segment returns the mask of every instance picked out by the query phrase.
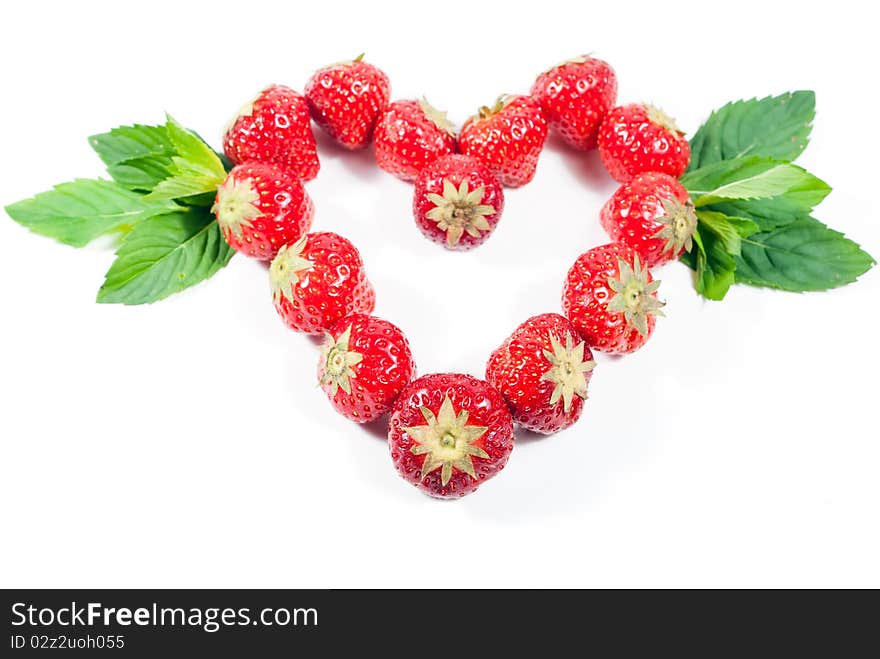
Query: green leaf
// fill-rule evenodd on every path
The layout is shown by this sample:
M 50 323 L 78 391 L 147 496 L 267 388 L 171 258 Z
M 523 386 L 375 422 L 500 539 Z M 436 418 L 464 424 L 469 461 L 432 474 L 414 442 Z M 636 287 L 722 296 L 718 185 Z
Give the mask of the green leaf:
M 749 200 L 770 198 L 786 194 L 790 190 L 809 182 L 811 175 L 801 168 L 791 164 L 777 164 L 761 172 L 755 173 L 745 178 L 731 181 L 700 197 L 695 202 L 695 206 L 703 206 L 723 200 Z
M 715 111 L 690 140 L 691 152 L 690 172 L 720 161 L 750 156 L 763 156 L 783 161 L 793 161 L 802 153 L 808 143 L 815 111 L 815 94 L 811 91 L 796 91 L 773 97 L 732 102 Z
M 182 197 L 175 200 L 178 204 L 186 206 L 203 206 L 212 207 L 216 199 L 217 194 L 216 190 L 211 192 L 203 193 L 192 196 Z
M 78 247 L 83 246 L 102 234 L 118 230 L 124 230 L 149 217 L 178 210 L 178 206 L 170 201 L 151 199 L 131 191 L 114 182 L 97 179 L 78 179 L 57 186 L 52 190 L 38 194 L 34 197 L 7 206 L 5 211 L 18 223 L 37 233 L 54 238 L 64 243 Z
M 135 125 L 118 127 L 106 133 L 89 137 L 89 143 L 107 166 L 108 172 L 115 181 L 131 189 L 149 192 L 157 184 L 171 175 L 172 157 L 176 151 L 165 126 L 155 126 Z
M 185 128 L 170 115 L 166 115 L 166 127 L 170 139 L 175 148 L 177 156 L 185 161 L 194 165 L 202 165 L 209 171 L 220 173 L 225 172 L 222 163 L 217 155 L 205 141 L 195 133 Z
M 807 214 L 831 191 L 830 186 L 798 166 L 762 157 L 748 157 L 739 159 L 719 162 L 685 175 L 681 182 L 695 199 L 695 205 L 699 207 L 732 200 L 746 200 L 769 199 L 784 196 L 800 200 Z
M 734 282 L 734 276 L 735 264 L 732 256 L 727 252 L 722 239 L 710 230 L 702 231 L 698 230 L 694 235 L 696 246 L 696 287 L 698 292 L 705 297 L 712 300 L 722 300 L 729 288 Z
M 98 294 L 97 301 L 103 303 L 143 304 L 156 301 L 178 292 L 210 277 L 227 264 L 234 253 L 224 240 L 213 215 L 205 208 L 194 208 L 186 211 L 157 216 L 138 224 L 125 238 Z
M 830 192 L 832 188 L 818 179 L 808 174 L 783 193 L 773 197 L 749 200 L 721 200 L 703 207 L 727 215 L 747 218 L 756 223 L 761 230 L 767 231 L 810 215 L 814 209 Z M 760 170 L 760 168 L 768 166 L 770 161 L 763 161 L 750 165 L 744 165 L 738 161 L 728 161 L 728 164 L 720 163 L 697 171 L 685 176 L 684 181 L 691 186 L 721 184 L 728 178 Z
M 728 216 L 714 211 L 700 210 L 696 212 L 699 220 L 697 230 L 694 236 L 696 248 L 691 251 L 692 256 L 686 261 L 696 270 L 696 285 L 698 292 L 709 299 L 720 300 L 725 296 L 729 288 L 734 282 L 735 261 L 734 256 L 740 253 L 743 237 L 750 235 L 757 230 L 757 225 L 748 219 Z
M 856 243 L 811 217 L 805 217 L 771 231 L 758 233 L 743 239 L 741 255 L 736 258 L 736 279 L 740 282 L 798 292 L 826 290 L 851 283 L 875 264 L 874 259 L 860 248 Z
M 117 127 L 106 133 L 91 136 L 88 141 L 104 163 L 109 166 L 136 159 L 154 156 L 165 156 L 169 165 L 175 150 L 165 126 L 137 125 Z
M 741 239 L 758 231 L 758 225 L 749 219 L 738 217 L 731 217 L 718 212 L 700 209 L 696 214 L 702 229 L 702 234 L 710 231 L 720 240 L 726 252 L 732 256 L 741 254 Z
M 705 207 L 705 210 L 717 211 L 727 215 L 746 218 L 755 223 L 759 231 L 768 231 L 783 225 L 788 224 L 811 213 L 815 204 L 808 200 L 798 199 L 795 193 L 766 200 L 752 201 L 735 201 L 719 203 Z
M 145 192 L 149 192 L 160 182 L 170 175 L 171 158 L 166 160 L 156 157 L 148 156 L 141 158 L 137 158 L 116 164 L 107 167 L 107 171 L 116 182 L 130 189 Z
M 204 193 L 215 192 L 217 188 L 225 179 L 226 171 L 220 158 L 202 139 L 176 122 L 172 117 L 168 116 L 166 127 L 170 139 L 177 153 L 172 158 L 171 175 L 156 185 L 148 197 L 156 199 L 174 199 L 199 195 Z

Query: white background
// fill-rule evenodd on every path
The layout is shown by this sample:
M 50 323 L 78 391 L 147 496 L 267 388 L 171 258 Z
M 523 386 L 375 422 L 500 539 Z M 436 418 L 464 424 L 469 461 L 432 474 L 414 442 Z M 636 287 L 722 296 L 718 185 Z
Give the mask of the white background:
M 555 437 L 519 441 L 505 471 L 475 494 L 456 502 L 433 501 L 396 476 L 378 425 L 363 430 L 337 415 L 315 385 L 316 344 L 285 329 L 272 308 L 265 268 L 240 256 L 209 282 L 150 307 L 97 306 L 93 298 L 113 255 L 107 242 L 79 251 L 29 233 L 4 217 L 0 222 L 2 313 L 0 352 L 0 586 L 182 587 L 539 586 L 880 586 L 880 492 L 877 401 L 879 271 L 832 293 L 800 295 L 737 287 L 722 304 L 700 300 L 683 265 L 658 270 L 667 315 L 644 350 L 621 359 L 600 358 L 581 423 Z M 536 73 L 571 55 L 592 50 L 617 68 L 620 100 L 660 103 L 691 134 L 712 109 L 732 99 L 812 87 L 819 97 L 812 143 L 800 162 L 836 189 L 816 214 L 880 257 L 877 191 L 877 86 L 863 66 L 878 61 L 874 24 L 860 4 L 736 3 L 721 11 L 663 4 L 444 3 L 443 11 L 424 3 L 178 3 L 6 3 L 3 11 L 0 203 L 8 204 L 68 179 L 102 174 L 84 138 L 125 122 L 161 123 L 165 109 L 218 144 L 219 130 L 244 100 L 271 81 L 301 88 L 314 68 L 362 52 L 390 75 L 395 99 L 425 94 L 459 122 L 501 92 L 527 92 Z M 531 314 L 558 310 L 562 277 L 579 252 L 606 241 L 597 210 L 615 188 L 594 154 L 583 156 L 549 143 L 532 185 L 508 193 L 505 214 L 494 237 L 473 253 L 449 253 L 422 238 L 410 217 L 411 187 L 375 168 L 371 152 L 344 154 L 321 141 L 322 173 L 307 187 L 318 208 L 314 229 L 339 231 L 360 247 L 378 294 L 377 314 L 399 324 L 410 337 L 421 373 L 459 370 L 481 375 L 487 354 Z

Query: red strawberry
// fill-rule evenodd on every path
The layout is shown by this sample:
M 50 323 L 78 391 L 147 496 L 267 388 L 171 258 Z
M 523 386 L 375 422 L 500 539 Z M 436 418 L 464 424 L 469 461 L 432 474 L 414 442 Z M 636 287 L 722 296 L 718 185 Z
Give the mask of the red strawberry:
M 486 380 L 498 389 L 507 402 L 514 420 L 527 429 L 544 434 L 551 434 L 568 427 L 577 421 L 580 416 L 595 362 L 589 349 L 572 323 L 559 314 L 549 313 L 532 317 L 520 325 L 502 345 L 491 354 L 486 369 Z
M 503 185 L 510 187 L 522 186 L 533 179 L 539 156 L 547 136 L 547 122 L 537 101 L 527 96 L 501 96 L 492 108 L 482 107 L 477 115 L 467 120 L 463 126 L 459 140 L 460 151 L 479 160 L 491 170 Z
M 628 183 L 623 184 L 605 204 L 600 213 L 601 223 L 612 239 L 626 244 L 633 248 L 647 267 L 654 267 L 678 258 L 685 250 L 690 251 L 692 246 L 692 237 L 697 225 L 697 218 L 687 190 L 678 181 L 667 174 L 649 172 L 637 175 Z
M 314 179 L 320 169 L 315 139 L 311 129 L 308 106 L 305 98 L 290 88 L 274 85 L 265 89 L 251 101 L 243 106 L 225 131 L 224 140 L 224 152 L 235 165 L 247 161 L 272 162 L 291 169 L 304 181 Z
M 641 265 L 638 255 L 628 246 L 618 243 L 611 243 L 590 250 L 580 256 L 568 272 L 563 292 L 563 305 L 566 316 L 579 331 L 591 348 L 608 353 L 627 353 L 635 351 L 645 343 L 653 331 L 657 315 L 663 315 L 656 294 L 660 281 L 654 281 L 649 271 Z
M 600 155 L 609 173 L 618 181 L 625 182 L 637 174 L 650 171 L 663 172 L 678 179 L 686 170 L 690 160 L 690 147 L 683 134 L 668 115 L 651 105 L 631 104 L 614 108 L 607 114 L 600 127 L 598 141 Z
M 500 219 L 504 203 L 503 189 L 498 181 L 486 167 L 471 157 L 458 154 L 451 154 L 440 158 L 421 170 L 416 181 L 413 205 L 413 210 L 416 222 L 423 234 L 433 241 L 442 244 L 450 249 L 466 250 L 482 243 L 488 238 Z
M 282 247 L 270 265 L 270 281 L 276 309 L 288 326 L 295 331 L 316 334 L 329 330 L 338 320 L 353 313 L 371 313 L 375 305 L 375 292 L 366 277 L 359 252 L 348 240 L 334 233 L 317 232 L 304 235 L 299 241 Z
M 415 366 L 408 342 L 399 328 L 387 321 L 365 314 L 353 314 L 338 321 L 327 334 L 322 348 L 318 369 L 319 383 L 337 410 L 344 416 L 358 423 L 368 422 L 387 413 L 396 399 L 415 374 Z
M 460 497 L 472 492 L 504 467 L 513 448 L 513 427 L 510 414 L 500 393 L 486 382 L 465 374 L 431 374 L 413 381 L 405 388 L 393 406 L 388 438 L 392 460 L 403 478 L 432 496 L 444 498 Z
M 551 128 L 558 131 L 565 142 L 577 150 L 588 150 L 596 148 L 598 130 L 603 118 L 614 105 L 617 94 L 617 80 L 613 68 L 602 60 L 586 56 L 579 56 L 554 67 L 540 75 L 532 87 L 531 95 L 538 100 Z
M 299 179 L 291 172 L 282 167 L 269 163 L 250 162 L 234 167 L 218 190 L 212 210 L 226 240 L 233 249 L 262 260 L 272 259 L 282 245 L 295 242 L 309 230 L 313 216 L 313 204 Z
M 356 60 L 334 64 L 318 70 L 308 81 L 304 90 L 313 120 L 341 145 L 348 149 L 358 149 L 367 146 L 371 139 L 374 127 L 379 115 L 389 103 L 390 85 L 388 78 L 380 69 L 363 61 L 361 54 Z
M 455 128 L 446 117 L 446 113 L 436 110 L 424 98 L 418 101 L 412 100 L 396 101 L 390 104 L 378 119 L 374 134 L 374 146 L 377 162 L 380 167 L 404 180 L 413 181 L 421 169 L 443 155 L 454 153 L 456 145 Z

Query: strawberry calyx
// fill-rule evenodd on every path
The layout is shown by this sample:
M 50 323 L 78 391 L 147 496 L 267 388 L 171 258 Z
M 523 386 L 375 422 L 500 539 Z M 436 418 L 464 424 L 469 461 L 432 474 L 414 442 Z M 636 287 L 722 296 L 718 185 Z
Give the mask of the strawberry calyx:
M 331 68 L 339 66 L 349 66 L 359 62 L 362 62 L 365 55 L 366 54 L 362 52 L 354 58 L 349 60 L 342 60 L 334 63 L 325 68 Z
M 353 59 L 341 60 L 328 64 L 317 71 L 324 71 L 329 69 L 333 69 L 337 67 L 342 67 L 351 65 L 360 62 L 362 62 L 365 55 L 366 54 L 362 52 Z
M 587 62 L 590 58 L 592 54 L 581 54 L 567 59 L 559 63 L 557 66 L 562 66 L 568 64 L 582 64 Z
M 679 129 L 674 119 L 662 110 L 650 104 L 645 104 L 644 106 L 648 116 L 648 119 L 653 123 L 679 136 L 683 136 L 684 132 Z
M 436 206 L 426 213 L 427 218 L 437 223 L 440 230 L 445 231 L 448 245 L 455 246 L 465 232 L 475 238 L 479 238 L 481 231 L 490 231 L 491 227 L 485 218 L 496 213 L 494 206 L 481 203 L 485 190 L 485 186 L 480 186 L 470 191 L 467 179 L 462 180 L 457 189 L 449 179 L 443 179 L 443 194 L 427 193 L 427 198 Z
M 452 476 L 454 468 L 468 474 L 475 481 L 477 477 L 471 456 L 488 459 L 489 455 L 481 448 L 472 444 L 488 431 L 488 427 L 467 425 L 469 414 L 467 410 L 460 410 L 457 414 L 449 396 L 447 394 L 436 416 L 429 408 L 421 405 L 420 410 L 427 425 L 402 428 L 416 442 L 410 449 L 414 455 L 424 455 L 420 479 L 424 480 L 426 476 L 437 469 L 441 469 L 441 484 L 446 487 Z
M 481 106 L 478 111 L 477 115 L 475 117 L 482 120 L 490 118 L 505 108 L 514 98 L 514 96 L 509 94 L 501 94 L 492 106 Z
M 648 270 L 640 266 L 639 257 L 635 254 L 633 268 L 622 258 L 618 258 L 618 277 L 609 276 L 608 284 L 615 294 L 607 304 L 608 311 L 623 313 L 626 323 L 637 330 L 641 335 L 647 337 L 648 333 L 648 316 L 663 315 L 662 308 L 663 304 L 653 294 L 659 289 L 660 281 L 656 280 L 648 283 Z
M 577 55 L 562 61 L 543 71 L 540 75 L 544 75 L 552 72 L 561 67 L 571 64 L 582 64 L 587 62 L 591 58 L 592 54 L 584 54 L 582 55 Z
M 223 130 L 223 134 L 227 133 L 232 129 L 239 118 L 253 116 L 254 104 L 266 90 L 268 87 L 263 89 L 251 99 L 242 105 L 234 116 L 228 121 Z
M 696 230 L 698 222 L 693 203 L 689 200 L 684 203 L 675 198 L 661 200 L 665 214 L 657 218 L 657 222 L 664 225 L 653 237 L 667 240 L 662 251 L 668 251 L 676 255 L 683 249 L 690 253 L 693 243 L 693 236 Z
M 563 402 L 563 411 L 567 414 L 570 410 L 575 395 L 585 400 L 587 396 L 587 386 L 586 373 L 592 371 L 596 364 L 593 360 L 584 360 L 585 344 L 583 340 L 575 346 L 572 334 L 568 332 L 564 346 L 553 332 L 549 334 L 552 351 L 543 350 L 543 354 L 552 366 L 541 376 L 541 380 L 549 381 L 555 384 L 550 400 L 550 406 L 555 405 L 561 398 Z
M 456 126 L 448 119 L 446 111 L 441 111 L 431 105 L 424 96 L 418 100 L 419 107 L 428 119 L 439 129 L 454 137 L 456 136 Z
M 279 303 L 282 296 L 288 300 L 293 301 L 293 286 L 299 281 L 301 274 L 310 270 L 314 264 L 300 255 L 305 246 L 307 236 L 305 235 L 292 245 L 285 245 L 281 247 L 272 261 L 269 268 L 270 282 L 275 303 Z
M 349 325 L 345 331 L 336 340 L 330 333 L 325 333 L 325 341 L 321 348 L 321 357 L 323 361 L 319 382 L 323 385 L 331 385 L 331 396 L 335 397 L 340 388 L 347 394 L 351 394 L 351 385 L 350 380 L 357 376 L 352 368 L 363 360 L 363 354 L 349 350 L 349 345 L 352 325 Z
M 219 225 L 228 230 L 238 239 L 242 238 L 244 228 L 248 228 L 252 226 L 251 220 L 264 215 L 254 203 L 260 200 L 259 194 L 255 188 L 252 179 L 237 180 L 233 176 L 229 176 L 218 188 L 217 197 L 210 210 L 216 215 Z

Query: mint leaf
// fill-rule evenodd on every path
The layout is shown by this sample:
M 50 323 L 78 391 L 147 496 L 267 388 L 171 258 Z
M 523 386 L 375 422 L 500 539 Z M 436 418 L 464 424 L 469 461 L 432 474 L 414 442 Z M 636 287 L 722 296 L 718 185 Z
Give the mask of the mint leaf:
M 748 157 L 719 162 L 689 173 L 682 178 L 682 183 L 695 199 L 694 204 L 699 207 L 732 200 L 745 200 L 768 199 L 786 195 L 803 199 L 806 214 L 831 191 L 831 187 L 799 166 L 759 157 Z
M 177 154 L 172 157 L 169 177 L 158 183 L 148 197 L 155 199 L 176 199 L 194 196 L 216 191 L 217 187 L 225 181 L 226 173 L 223 163 L 216 153 L 199 137 L 179 124 L 176 120 L 168 115 L 166 126 L 167 132 Z
M 137 124 L 132 126 L 122 126 L 89 138 L 90 144 L 106 165 L 109 173 L 115 181 L 133 190 L 150 192 L 160 183 L 179 171 L 174 168 L 173 156 L 180 156 L 186 159 L 211 160 L 210 154 L 204 153 L 205 143 L 194 131 L 187 131 L 176 125 L 176 131 L 170 131 L 166 125 L 151 126 Z M 226 172 L 233 166 L 220 154 L 215 154 Z
M 698 130 L 690 141 L 691 153 L 689 172 L 723 160 L 734 159 L 752 155 L 768 157 L 784 161 L 793 161 L 802 153 L 808 143 L 815 111 L 815 94 L 811 91 L 796 91 L 773 97 L 732 102 L 715 111 Z
M 769 199 L 755 200 L 751 201 L 743 200 L 737 200 L 718 203 L 705 207 L 729 215 L 747 218 L 755 223 L 761 231 L 768 231 L 795 221 L 811 214 L 813 210 L 827 194 L 827 190 L 800 190 L 794 189 L 783 195 Z
M 177 156 L 187 163 L 205 166 L 209 171 L 226 173 L 217 154 L 200 136 L 184 127 L 172 117 L 166 114 L 166 129 L 170 139 L 175 148 Z
M 760 174 L 780 163 L 775 160 L 757 157 L 747 157 L 717 162 L 694 171 L 688 172 L 681 177 L 680 182 L 689 192 L 694 199 L 704 196 L 724 185 Z
M 734 282 L 735 263 L 734 256 L 740 254 L 742 238 L 755 232 L 758 227 L 753 221 L 744 218 L 730 217 L 716 211 L 698 210 L 697 214 L 699 222 L 694 237 L 696 247 L 684 261 L 696 270 L 696 287 L 699 293 L 711 300 L 721 300 Z
M 732 256 L 727 252 L 722 239 L 710 230 L 706 231 L 697 231 L 694 235 L 694 240 L 697 248 L 695 252 L 696 284 L 697 291 L 706 298 L 714 300 L 721 300 L 734 282 L 735 263 Z
M 69 245 L 82 247 L 100 235 L 117 230 L 124 230 L 149 217 L 178 210 L 178 206 L 170 201 L 151 199 L 131 191 L 114 182 L 97 179 L 78 179 L 57 186 L 52 190 L 38 194 L 34 197 L 9 205 L 5 209 L 12 219 L 36 233 L 51 237 Z
M 117 252 L 117 257 L 106 275 L 105 281 L 98 294 L 97 301 L 103 303 L 142 304 L 156 301 L 178 292 L 210 277 L 227 264 L 234 253 L 225 241 L 212 214 L 206 208 L 194 208 L 186 211 L 157 216 L 138 224 L 125 238 Z
M 106 167 L 108 172 L 114 181 L 130 189 L 138 191 L 149 192 L 160 182 L 170 175 L 170 168 L 171 161 L 170 157 L 165 161 L 162 157 L 147 156 L 142 158 L 136 158 Z
M 874 265 L 875 261 L 854 242 L 811 217 L 805 217 L 771 231 L 755 234 L 743 239 L 741 254 L 736 260 L 736 280 L 740 282 L 798 292 L 826 290 L 851 283 Z
M 91 136 L 88 142 L 107 166 L 108 172 L 115 181 L 128 188 L 147 192 L 153 189 L 157 183 L 171 176 L 172 157 L 176 151 L 165 126 L 134 125 L 117 127 L 107 133 Z
M 757 172 L 743 179 L 735 180 L 720 186 L 706 195 L 699 196 L 694 205 L 701 206 L 724 200 L 750 200 L 771 198 L 785 194 L 793 188 L 802 187 L 818 180 L 801 168 L 791 164 L 777 164 L 761 172 Z
M 719 239 L 726 252 L 732 256 L 741 254 L 741 239 L 758 231 L 758 225 L 749 219 L 737 217 L 731 217 L 719 212 L 700 209 L 697 213 L 701 235 L 711 232 Z
M 137 124 L 130 126 L 121 126 L 113 129 L 106 133 L 90 136 L 89 143 L 104 163 L 109 166 L 128 161 L 148 157 L 166 157 L 169 164 L 175 151 L 165 126 L 152 126 Z
M 811 214 L 813 210 L 830 192 L 831 188 L 821 180 L 800 170 L 801 174 L 796 178 L 795 183 L 782 193 L 774 196 L 760 199 L 722 199 L 710 204 L 705 204 L 705 208 L 723 213 L 727 215 L 747 218 L 755 222 L 762 231 L 770 230 Z M 701 189 L 724 186 L 737 179 L 761 173 L 773 168 L 776 161 L 765 159 L 743 159 L 718 163 L 688 174 L 682 179 L 692 194 L 701 194 Z

